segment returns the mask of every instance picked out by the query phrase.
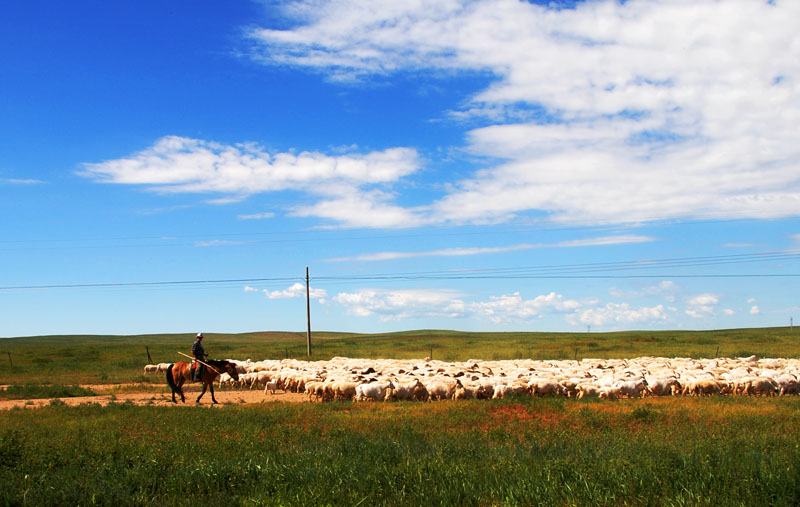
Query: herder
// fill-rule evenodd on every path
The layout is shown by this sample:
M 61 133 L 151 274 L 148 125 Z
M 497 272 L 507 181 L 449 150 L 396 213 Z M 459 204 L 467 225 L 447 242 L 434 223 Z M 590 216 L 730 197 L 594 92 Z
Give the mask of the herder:
M 200 362 L 205 360 L 206 356 L 202 345 L 203 335 L 202 333 L 197 333 L 196 339 L 191 348 L 191 352 L 194 358 L 192 362 L 192 381 L 196 381 L 200 380 L 205 369 L 205 366 Z

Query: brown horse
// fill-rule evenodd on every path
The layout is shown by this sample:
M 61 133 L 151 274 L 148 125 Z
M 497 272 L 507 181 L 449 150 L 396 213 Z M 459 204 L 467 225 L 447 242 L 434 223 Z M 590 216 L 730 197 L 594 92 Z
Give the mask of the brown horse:
M 229 374 L 234 380 L 238 380 L 238 374 L 235 363 L 225 360 L 206 360 L 207 366 L 204 371 L 200 380 L 203 384 L 203 388 L 195 403 L 200 403 L 200 400 L 208 388 L 210 389 L 212 400 L 214 404 L 218 403 L 214 395 L 214 389 L 213 384 L 218 375 L 225 373 Z M 172 391 L 172 402 L 177 403 L 175 396 L 176 392 L 180 395 L 182 403 L 185 403 L 184 393 L 182 389 L 183 384 L 187 381 L 192 382 L 191 364 L 185 361 L 181 361 L 173 364 L 168 367 L 166 373 L 166 379 Z

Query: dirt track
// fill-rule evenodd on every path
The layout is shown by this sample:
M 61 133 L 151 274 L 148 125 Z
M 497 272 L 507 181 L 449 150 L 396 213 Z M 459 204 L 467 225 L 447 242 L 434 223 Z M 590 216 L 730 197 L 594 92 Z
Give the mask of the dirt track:
M 110 403 L 132 403 L 136 405 L 171 406 L 184 406 L 180 402 L 173 405 L 168 386 L 165 385 L 163 391 L 158 392 L 152 390 L 117 392 L 113 394 L 104 394 L 96 396 L 58 398 L 62 402 L 71 406 L 86 404 L 99 404 L 104 406 Z M 276 394 L 265 394 L 261 389 L 252 390 L 215 390 L 215 396 L 219 404 L 213 405 L 210 393 L 206 393 L 201 400 L 201 406 L 217 406 L 282 402 L 308 402 L 306 394 L 276 392 Z M 37 408 L 49 405 L 53 400 L 43 399 L 2 400 L 2 394 L 0 391 L 0 411 L 17 407 L 24 408 Z M 184 387 L 186 399 L 185 406 L 196 406 L 195 400 L 200 393 L 201 386 Z M 88 385 L 83 387 L 102 392 L 106 392 L 120 386 L 106 385 Z

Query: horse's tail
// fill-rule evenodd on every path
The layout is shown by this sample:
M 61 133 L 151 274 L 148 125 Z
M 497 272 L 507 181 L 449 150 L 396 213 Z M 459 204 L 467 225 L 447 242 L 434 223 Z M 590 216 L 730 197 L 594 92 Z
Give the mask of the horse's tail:
M 166 371 L 166 380 L 174 393 L 177 388 L 173 376 L 173 369 L 174 363 L 169 365 Z

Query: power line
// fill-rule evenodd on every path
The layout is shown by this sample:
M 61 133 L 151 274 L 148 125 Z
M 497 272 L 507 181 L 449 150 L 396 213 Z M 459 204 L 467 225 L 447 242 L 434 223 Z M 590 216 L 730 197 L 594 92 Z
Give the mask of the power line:
M 605 279 L 664 278 L 793 278 L 800 277 L 797 273 L 664 273 L 621 273 L 621 271 L 635 271 L 672 268 L 707 267 L 760 262 L 791 261 L 800 259 L 800 251 L 785 251 L 717 256 L 674 258 L 595 263 L 540 266 L 531 266 L 395 273 L 376 273 L 360 275 L 320 276 L 313 278 L 315 285 L 340 285 L 344 283 L 382 283 L 400 281 L 491 279 Z M 304 277 L 259 277 L 228 279 L 176 280 L 148 282 L 129 282 L 85 283 L 0 286 L 0 291 L 59 289 L 148 288 L 175 288 L 232 285 L 245 283 L 268 284 L 303 283 Z
M 38 285 L 10 286 L 0 287 L 0 290 L 19 290 L 42 289 L 64 289 L 87 288 L 112 288 L 135 287 L 152 287 L 175 286 L 195 286 L 215 284 L 248 283 L 277 282 L 281 282 L 302 281 L 301 277 L 285 277 L 283 278 L 249 278 L 235 279 L 201 280 L 168 281 L 146 282 L 95 283 L 87 283 Z

